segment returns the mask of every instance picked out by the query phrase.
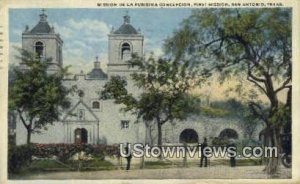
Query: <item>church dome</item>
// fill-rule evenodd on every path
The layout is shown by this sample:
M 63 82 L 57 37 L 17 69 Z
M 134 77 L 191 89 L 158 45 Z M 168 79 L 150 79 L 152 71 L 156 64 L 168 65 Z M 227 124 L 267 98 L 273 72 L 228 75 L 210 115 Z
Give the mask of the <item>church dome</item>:
M 40 14 L 40 20 L 36 26 L 29 32 L 32 33 L 52 33 L 54 32 L 53 27 L 52 29 L 48 23 L 47 19 L 47 15 L 44 13 L 44 9 L 42 14 Z
M 98 57 L 96 57 L 96 61 L 94 63 L 94 67 L 90 73 L 88 74 L 89 78 L 96 79 L 105 79 L 107 78 L 107 74 L 103 72 L 101 68 L 100 67 L 100 62 L 98 61 Z
M 114 34 L 138 34 L 138 32 L 130 23 L 130 16 L 126 15 L 122 18 L 124 18 L 124 22 L 115 32 L 114 30 Z
M 29 32 L 32 33 L 51 33 L 51 28 L 49 24 L 47 23 L 49 22 L 40 22 Z
M 89 78 L 106 79 L 107 78 L 107 74 L 102 71 L 103 70 L 99 68 L 95 68 L 88 74 L 89 76 Z

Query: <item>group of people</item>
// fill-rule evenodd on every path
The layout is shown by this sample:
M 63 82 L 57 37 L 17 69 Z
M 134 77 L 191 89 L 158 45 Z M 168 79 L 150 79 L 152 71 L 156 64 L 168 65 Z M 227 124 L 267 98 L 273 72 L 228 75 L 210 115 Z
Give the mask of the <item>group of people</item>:
M 207 160 L 207 155 L 205 153 L 205 148 L 208 147 L 207 139 L 205 136 L 203 143 L 201 145 L 201 152 L 200 167 L 203 167 L 203 161 L 204 163 L 204 167 L 207 167 L 208 159 Z M 128 144 L 125 148 L 125 154 L 127 155 L 126 157 L 127 163 L 126 170 L 130 170 L 130 166 L 132 157 L 132 155 L 129 149 Z M 235 167 L 236 166 L 236 162 L 235 157 L 234 155 L 229 155 L 230 159 L 230 165 L 231 167 Z M 227 148 L 232 147 L 236 147 L 236 146 L 232 140 L 227 146 Z
M 200 167 L 203 167 L 203 161 L 204 163 L 204 167 L 207 167 L 207 154 L 205 154 L 205 148 L 208 147 L 207 139 L 205 136 L 203 143 L 201 145 L 201 152 Z M 229 154 L 230 160 L 230 165 L 231 167 L 235 167 L 236 166 L 236 162 L 235 157 L 233 154 Z M 227 148 L 231 147 L 235 147 L 236 149 L 236 146 L 234 142 L 232 140 L 227 146 Z

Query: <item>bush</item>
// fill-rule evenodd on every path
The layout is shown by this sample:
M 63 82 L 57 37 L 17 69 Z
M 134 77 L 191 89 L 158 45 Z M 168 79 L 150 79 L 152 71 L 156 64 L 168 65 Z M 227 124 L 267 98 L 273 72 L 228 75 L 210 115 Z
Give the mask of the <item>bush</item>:
M 50 158 L 54 156 L 55 156 L 61 161 L 66 161 L 70 158 L 77 153 L 82 152 L 83 152 L 87 155 L 91 155 L 95 157 L 99 158 L 103 160 L 105 156 L 119 156 L 119 150 L 118 146 L 114 145 L 101 145 L 81 144 L 34 144 L 33 147 L 34 147 L 34 151 L 33 155 L 37 157 L 44 158 Z
M 28 145 L 16 146 L 10 145 L 8 149 L 8 172 L 11 173 L 15 173 L 19 171 L 19 170 L 22 166 L 30 164 L 33 153 L 33 149 L 32 145 Z
M 90 155 L 100 160 L 104 160 L 105 156 L 115 157 L 114 156 L 120 157 L 119 148 L 117 145 L 101 145 L 79 144 L 30 144 L 32 145 L 13 146 L 9 146 L 8 163 L 8 169 L 9 173 L 16 173 L 23 166 L 29 165 L 33 156 L 40 158 L 50 158 L 57 157 L 60 161 L 65 162 L 70 158 L 77 153 L 83 152 L 87 155 Z
M 201 107 L 201 111 L 203 115 L 210 117 L 225 117 L 230 115 L 230 112 L 224 109 L 214 107 L 204 106 L 205 107 Z

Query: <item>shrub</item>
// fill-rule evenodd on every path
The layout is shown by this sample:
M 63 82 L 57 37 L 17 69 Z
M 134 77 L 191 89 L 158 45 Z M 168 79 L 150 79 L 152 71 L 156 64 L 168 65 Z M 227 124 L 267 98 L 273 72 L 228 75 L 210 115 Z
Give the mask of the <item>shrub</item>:
M 32 156 L 40 158 L 50 158 L 55 157 L 59 159 L 60 161 L 65 162 L 70 158 L 77 153 L 83 152 L 87 155 L 90 155 L 100 160 L 104 160 L 105 156 L 116 157 L 114 156 L 120 157 L 119 148 L 117 145 L 102 145 L 80 144 L 30 144 L 32 145 L 10 146 L 9 145 L 8 163 L 8 167 L 9 173 L 14 173 L 18 171 L 21 167 L 27 165 L 31 163 Z
M 34 156 L 44 158 L 50 158 L 54 156 L 55 156 L 61 161 L 65 161 L 67 160 L 77 153 L 81 152 L 85 152 L 86 155 L 91 155 L 95 157 L 99 158 L 103 160 L 105 156 L 119 156 L 119 151 L 118 146 L 114 145 L 101 145 L 81 144 L 35 144 L 33 145 L 34 149 Z
M 31 161 L 32 156 L 33 152 L 33 148 L 32 145 L 27 145 L 17 146 L 9 145 L 8 152 L 8 172 L 10 173 L 14 173 L 18 172 L 21 167 L 30 163 Z

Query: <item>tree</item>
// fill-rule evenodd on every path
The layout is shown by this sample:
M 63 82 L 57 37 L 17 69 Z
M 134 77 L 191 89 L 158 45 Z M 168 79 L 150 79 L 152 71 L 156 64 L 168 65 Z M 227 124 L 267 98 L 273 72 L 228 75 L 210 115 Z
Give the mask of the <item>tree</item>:
M 137 120 L 141 119 L 145 122 L 154 122 L 157 127 L 158 138 L 157 143 L 160 148 L 162 145 L 162 127 L 166 122 L 170 122 L 176 119 L 182 120 L 186 118 L 188 114 L 198 111 L 197 110 L 195 97 L 189 94 L 189 90 L 200 84 L 203 79 L 198 76 L 197 71 L 192 64 L 186 61 L 168 60 L 170 59 L 162 58 L 156 59 L 152 56 L 146 60 L 135 55 L 130 62 L 132 66 L 137 67 L 140 71 L 131 74 L 131 78 L 140 91 L 139 93 L 134 95 L 128 92 L 126 79 L 119 76 L 112 76 L 110 80 L 105 85 L 101 95 L 103 99 L 114 99 L 115 104 L 123 104 L 124 106 L 123 111 L 127 112 L 131 112 L 137 116 Z
M 46 129 L 46 126 L 59 119 L 59 116 L 62 109 L 68 108 L 70 104 L 67 96 L 71 89 L 68 89 L 63 86 L 62 81 L 67 71 L 67 68 L 61 69 L 61 72 L 51 74 L 46 72 L 51 59 L 42 60 L 26 50 L 19 49 L 21 56 L 17 56 L 17 58 L 21 59 L 23 67 L 15 67 L 13 71 L 14 77 L 9 86 L 9 110 L 16 112 L 27 131 L 27 144 L 30 144 L 31 140 L 31 133 L 39 133 L 42 128 Z
M 185 58 L 197 61 L 204 71 L 213 72 L 220 72 L 222 79 L 234 76 L 245 77 L 258 90 L 259 94 L 266 98 L 266 106 L 256 101 L 255 99 L 249 100 L 249 107 L 254 115 L 262 120 L 266 126 L 270 142 L 270 146 L 275 146 L 280 150 L 280 132 L 288 117 L 290 117 L 291 103 L 285 102 L 279 100 L 279 94 L 291 95 L 292 64 L 291 61 L 291 10 L 284 8 L 276 8 L 272 9 L 207 9 L 194 11 L 190 17 L 183 22 L 181 28 L 175 32 L 173 36 L 166 41 L 166 51 L 178 58 Z M 265 170 L 271 174 L 276 172 L 278 167 L 279 162 L 279 158 L 269 158 Z

